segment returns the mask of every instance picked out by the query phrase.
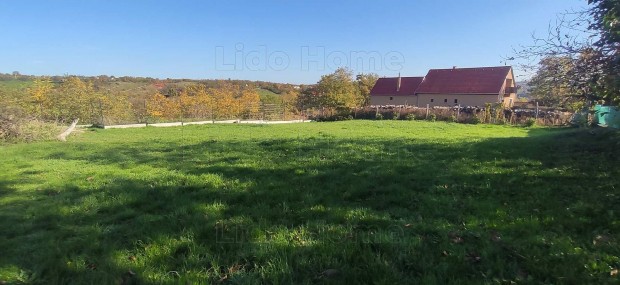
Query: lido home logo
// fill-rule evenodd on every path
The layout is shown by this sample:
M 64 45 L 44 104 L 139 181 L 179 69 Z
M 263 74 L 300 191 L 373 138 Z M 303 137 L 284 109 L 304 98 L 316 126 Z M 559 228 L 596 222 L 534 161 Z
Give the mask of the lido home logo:
M 323 46 L 300 46 L 298 54 L 293 54 L 280 50 L 271 50 L 266 46 L 258 46 L 250 48 L 241 43 L 237 43 L 233 48 L 222 46 L 215 47 L 215 69 L 222 71 L 241 71 L 245 70 L 254 71 L 264 71 L 269 70 L 282 71 L 291 68 L 298 68 L 303 71 L 309 71 L 314 70 L 318 71 L 331 70 L 341 67 L 348 67 L 354 70 L 363 72 L 386 71 L 399 71 L 403 68 L 405 61 L 404 55 L 396 51 L 391 51 L 384 53 L 377 51 L 342 51 L 330 50 Z

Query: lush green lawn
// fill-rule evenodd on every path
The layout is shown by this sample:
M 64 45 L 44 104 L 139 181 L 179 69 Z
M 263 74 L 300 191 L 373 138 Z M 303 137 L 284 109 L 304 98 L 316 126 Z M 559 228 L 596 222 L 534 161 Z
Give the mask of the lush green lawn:
M 527 129 L 518 127 L 398 121 L 352 121 L 348 122 L 283 125 L 224 125 L 114 130 L 87 130 L 64 143 L 54 142 L 0 146 L 0 281 L 49 284 L 88 283 L 111 284 L 151 283 L 310 284 L 446 284 L 487 283 L 602 284 L 620 281 L 611 271 L 620 267 L 620 136 L 614 132 L 565 129 Z

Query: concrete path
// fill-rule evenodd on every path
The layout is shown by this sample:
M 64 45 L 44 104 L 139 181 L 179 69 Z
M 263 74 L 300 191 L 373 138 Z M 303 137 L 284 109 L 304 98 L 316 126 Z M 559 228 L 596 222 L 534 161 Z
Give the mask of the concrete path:
M 158 123 L 153 124 L 149 124 L 147 126 L 160 127 L 174 127 L 188 125 L 193 125 L 216 124 L 232 124 L 236 123 L 241 124 L 283 124 L 300 123 L 304 123 L 311 122 L 311 120 L 300 120 L 278 121 L 250 120 L 225 120 L 223 121 L 209 121 L 187 122 Z M 137 128 L 146 127 L 147 124 L 126 124 L 128 125 L 116 125 L 104 126 L 104 129 L 114 129 Z

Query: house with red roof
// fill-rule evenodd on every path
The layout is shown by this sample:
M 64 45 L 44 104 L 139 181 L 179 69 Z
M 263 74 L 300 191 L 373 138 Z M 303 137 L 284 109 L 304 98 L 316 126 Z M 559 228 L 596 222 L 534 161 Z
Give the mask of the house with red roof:
M 422 107 L 429 106 L 477 106 L 482 107 L 489 103 L 503 103 L 510 108 L 517 99 L 516 90 L 516 85 L 512 68 L 508 65 L 498 67 L 454 68 L 448 69 L 432 69 L 423 77 L 408 77 L 380 78 L 370 92 L 370 105 L 406 105 Z
M 422 81 L 423 81 L 424 77 L 402 77 L 389 78 L 379 78 L 370 92 L 370 105 L 417 105 L 417 97 L 415 92 Z

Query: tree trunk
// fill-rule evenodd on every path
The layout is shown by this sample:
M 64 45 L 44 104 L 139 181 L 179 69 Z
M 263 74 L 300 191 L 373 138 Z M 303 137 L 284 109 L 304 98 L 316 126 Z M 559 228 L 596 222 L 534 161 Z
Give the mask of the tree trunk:
M 59 141 L 66 141 L 66 137 L 70 135 L 72 133 L 76 126 L 79 120 L 80 119 L 75 119 L 67 130 L 66 130 L 57 137 Z

